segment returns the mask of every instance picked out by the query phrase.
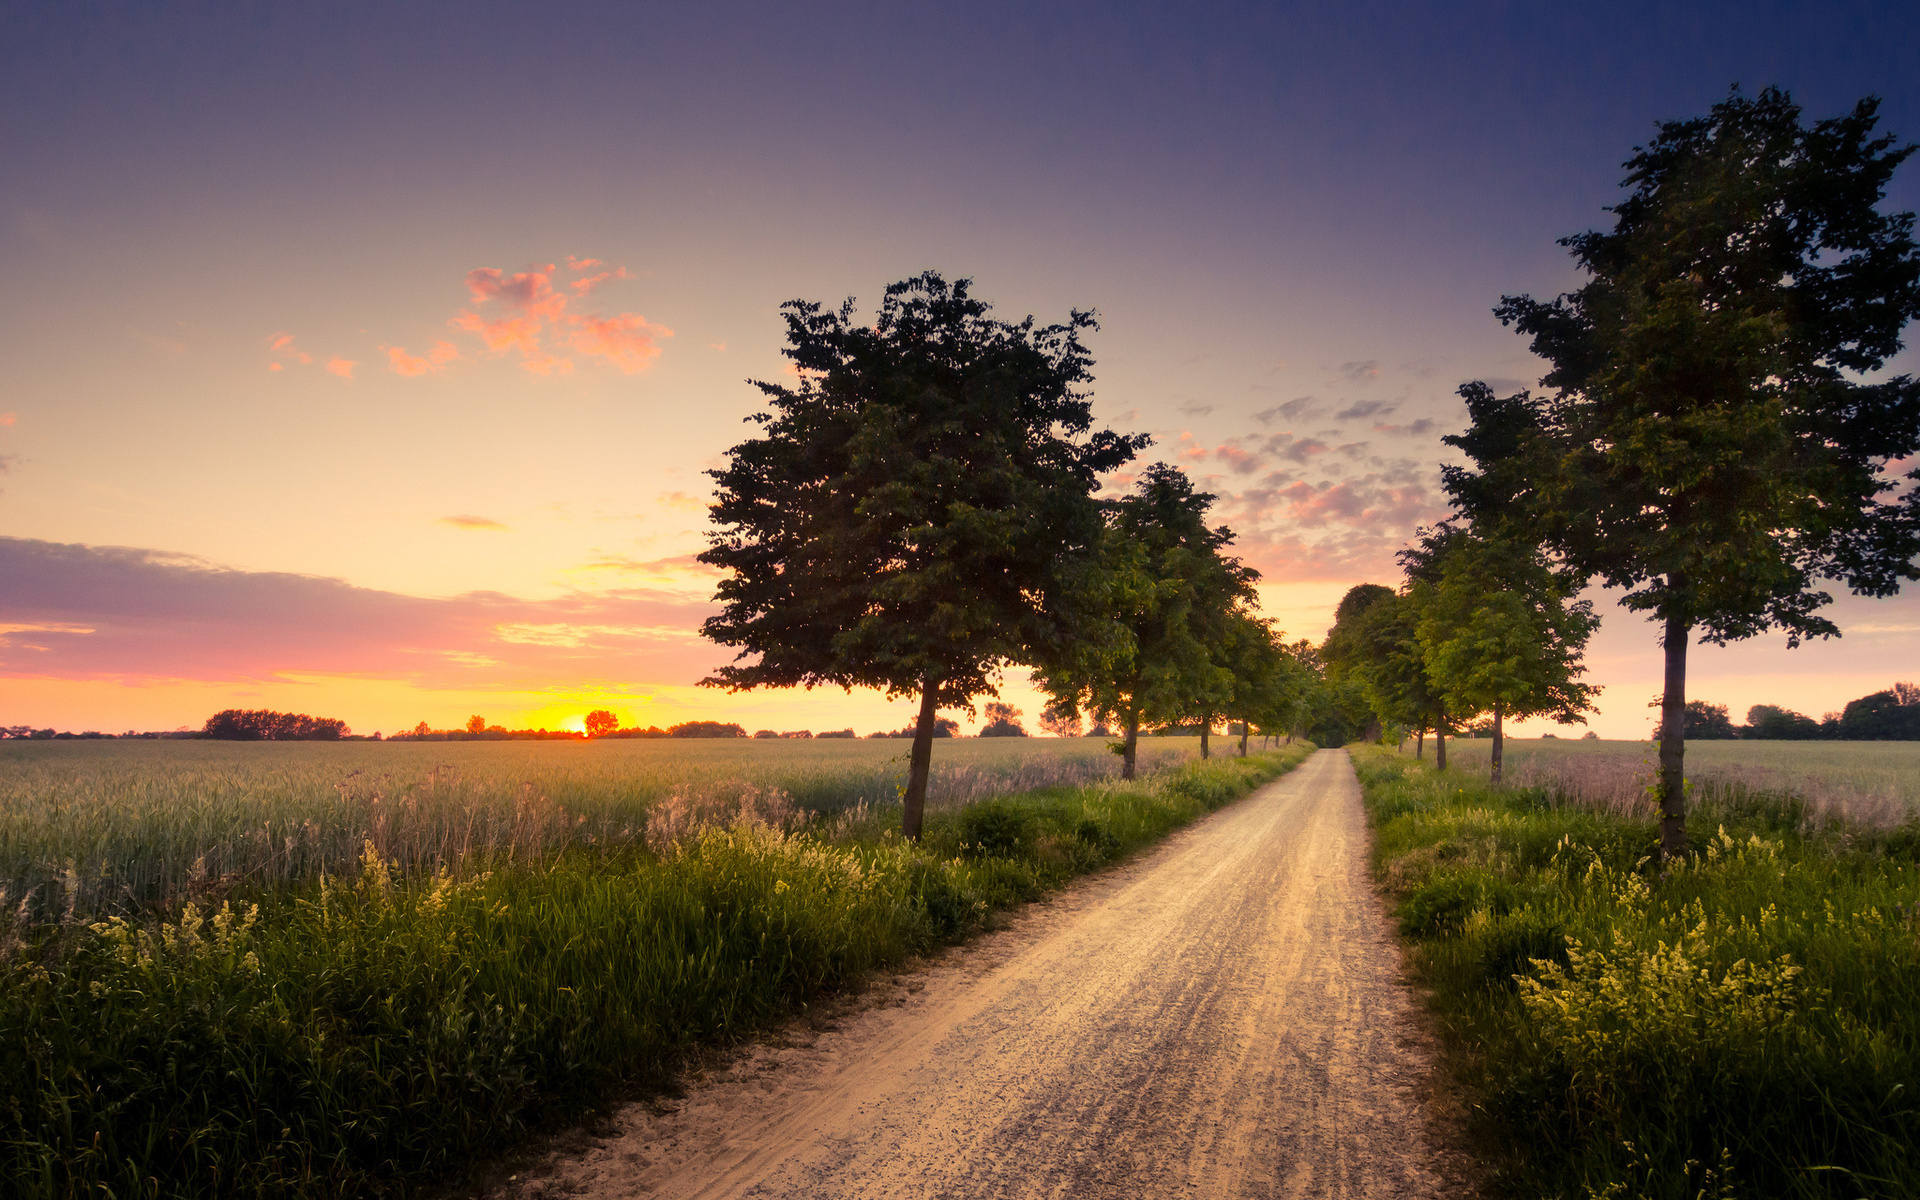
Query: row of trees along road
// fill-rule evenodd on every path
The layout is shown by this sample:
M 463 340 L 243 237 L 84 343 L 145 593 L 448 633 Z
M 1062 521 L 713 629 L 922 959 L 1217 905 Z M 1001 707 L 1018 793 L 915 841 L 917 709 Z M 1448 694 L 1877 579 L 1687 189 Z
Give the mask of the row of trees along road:
M 1502 776 L 1505 719 L 1547 716 L 1572 724 L 1590 710 L 1596 689 L 1579 681 L 1582 651 L 1597 622 L 1590 602 L 1574 599 L 1581 581 L 1527 544 L 1481 535 L 1468 528 L 1443 523 L 1399 556 L 1408 581 L 1400 591 L 1368 583 L 1350 590 L 1336 610 L 1336 620 L 1321 651 L 1330 685 L 1357 684 L 1379 720 L 1417 733 L 1434 732 L 1437 767 L 1446 769 L 1446 734 L 1455 727 L 1489 715 L 1492 723 L 1491 773 L 1496 784 Z
M 1879 212 L 1891 175 L 1915 149 L 1875 133 L 1877 101 L 1864 100 L 1845 116 L 1808 125 L 1788 95 L 1772 88 L 1750 99 L 1736 91 L 1702 119 L 1666 123 L 1626 162 L 1628 197 L 1612 208 L 1613 227 L 1563 239 L 1587 281 L 1552 301 L 1510 295 L 1495 311 L 1551 365 L 1540 394 L 1497 395 L 1483 383 L 1463 387 L 1472 427 L 1450 441 L 1472 461 L 1446 473 L 1458 512 L 1487 537 L 1542 547 L 1562 573 L 1625 590 L 1625 604 L 1657 621 L 1666 662 L 1659 746 L 1662 855 L 1686 850 L 1683 774 L 1687 648 L 1696 637 L 1714 645 L 1782 629 L 1790 645 L 1840 632 L 1819 610 L 1832 599 L 1818 584 L 1837 580 L 1859 595 L 1886 596 L 1920 575 L 1920 487 L 1899 495 L 1887 467 L 1920 451 L 1920 384 L 1910 377 L 1877 378 L 1920 308 L 1920 260 L 1912 236 L 1913 214 Z
M 928 273 L 888 286 L 872 324 L 857 324 L 852 300 L 836 310 L 799 300 L 782 307 L 796 383 L 755 382 L 771 409 L 752 416 L 762 435 L 733 447 L 717 481 L 710 545 L 700 560 L 730 572 L 716 588 L 722 611 L 703 624 L 705 636 L 740 653 L 703 683 L 735 690 L 766 686 L 864 686 L 920 700 L 903 803 L 905 835 L 919 836 L 938 709 L 972 706 L 1009 663 L 1032 667 L 1064 715 L 1086 710 L 1125 725 L 1123 773 L 1134 772 L 1134 740 L 1142 722 L 1279 712 L 1274 690 L 1293 680 L 1271 630 L 1249 613 L 1255 572 L 1218 553 L 1232 535 L 1204 524 L 1208 498 L 1171 467 L 1147 467 L 1134 493 L 1118 503 L 1099 500 L 1100 476 L 1124 467 L 1150 442 L 1146 436 L 1093 429 L 1089 396 L 1092 361 L 1081 335 L 1096 326 L 1092 313 L 1073 311 L 1063 324 L 997 321 L 963 281 Z

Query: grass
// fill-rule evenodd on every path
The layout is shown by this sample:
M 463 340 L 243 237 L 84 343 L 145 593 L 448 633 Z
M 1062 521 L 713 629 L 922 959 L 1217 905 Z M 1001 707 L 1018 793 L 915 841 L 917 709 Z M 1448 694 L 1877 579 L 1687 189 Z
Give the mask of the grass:
M 1658 832 L 1652 812 L 1544 784 L 1491 789 L 1471 770 L 1442 773 L 1386 748 L 1354 749 L 1376 833 L 1377 866 L 1441 1025 L 1451 1065 L 1473 1100 L 1474 1124 L 1502 1194 L 1533 1197 L 1920 1197 L 1920 828 L 1857 825 L 1794 795 L 1709 776 L 1694 783 L 1693 856 L 1662 871 L 1652 857 Z
M 196 898 L 169 906 L 161 918 L 16 924 L 0 973 L 0 1193 L 24 1196 L 338 1196 L 397 1193 L 452 1175 L 539 1125 L 565 1119 L 630 1087 L 667 1080 L 692 1047 L 743 1037 L 822 995 L 981 928 L 991 915 L 1127 854 L 1298 764 L 1310 745 L 1280 753 L 1171 767 L 1139 781 L 1065 784 L 933 811 L 920 845 L 900 841 L 892 812 L 857 805 L 782 830 L 765 802 L 727 812 L 686 803 L 649 837 L 472 850 L 453 866 L 404 868 L 367 841 L 351 870 L 205 883 Z
M 259 743 L 147 741 L 45 742 L 0 740 L 0 912 L 25 902 L 36 914 L 139 915 L 219 879 L 268 886 L 354 868 L 366 842 L 407 868 L 454 865 L 473 853 L 540 856 L 566 846 L 587 847 L 640 837 L 663 802 L 707 810 L 775 800 L 800 812 L 829 815 L 893 805 L 906 771 L 904 740 L 675 739 L 663 741 L 410 743 Z M 1086 782 L 1117 774 L 1119 761 L 1100 739 L 958 739 L 936 743 L 929 803 L 952 806 L 998 794 Z M 1169 737 L 1144 743 L 1142 769 L 1155 770 L 1194 755 L 1198 739 Z
M 1902 824 L 1920 810 L 1920 742 L 1694 740 L 1686 745 L 1687 775 L 1703 782 L 1738 785 L 1751 791 L 1794 794 L 1821 814 L 1840 818 L 1856 825 L 1884 827 Z M 1505 754 L 1508 782 L 1546 786 L 1627 811 L 1640 804 L 1656 756 L 1652 743 L 1574 739 L 1508 739 Z M 1449 765 L 1486 775 L 1491 739 L 1456 739 L 1449 742 Z

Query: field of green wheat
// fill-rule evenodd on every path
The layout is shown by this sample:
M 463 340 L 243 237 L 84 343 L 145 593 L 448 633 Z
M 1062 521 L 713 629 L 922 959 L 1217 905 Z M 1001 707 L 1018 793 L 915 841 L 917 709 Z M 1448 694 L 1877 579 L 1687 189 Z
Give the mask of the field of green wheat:
M 1686 775 L 1702 784 L 1734 784 L 1753 791 L 1794 793 L 1819 812 L 1873 827 L 1897 826 L 1920 812 L 1920 742 L 1878 741 L 1795 741 L 1693 740 L 1686 745 Z M 1651 803 L 1644 792 L 1655 766 L 1655 746 L 1649 742 L 1560 739 L 1508 739 L 1503 774 L 1510 783 L 1550 786 L 1626 812 Z M 1449 765 L 1486 777 L 1491 739 L 1456 739 L 1449 742 Z
M 906 773 L 906 740 L 667 739 L 582 742 L 341 743 L 176 741 L 0 742 L 0 907 L 83 915 L 128 914 L 223 878 L 265 885 L 354 868 L 366 844 L 407 868 L 452 865 L 475 853 L 538 857 L 568 846 L 604 844 L 673 833 L 666 825 L 713 821 L 744 807 L 778 808 L 783 827 L 797 814 L 822 820 L 894 805 Z M 1007 793 L 1088 782 L 1117 774 L 1119 762 L 1102 739 L 939 739 L 934 752 L 928 803 L 937 810 Z M 1144 740 L 1141 769 L 1151 772 L 1197 754 L 1195 737 Z
M 1495 1194 L 1570 1200 L 1727 1197 L 1920 1198 L 1920 837 L 1899 763 L 1912 763 L 1914 746 L 1880 743 L 1703 743 L 1689 747 L 1689 764 L 1759 765 L 1769 775 L 1691 769 L 1690 856 L 1660 864 L 1656 814 L 1625 767 L 1607 767 L 1634 746 L 1516 742 L 1507 787 L 1489 788 L 1483 767 L 1434 771 L 1432 762 L 1376 746 L 1353 750 L 1375 831 L 1377 866 L 1442 1031 L 1448 1065 L 1466 1090 L 1480 1154 L 1493 1166 Z M 1834 797 L 1841 788 L 1890 796 L 1855 822 Z M 1781 779 L 1814 780 L 1807 796 L 1777 787 Z
M 904 843 L 895 798 L 903 742 L 321 745 L 37 744 L 4 760 L 6 844 L 15 876 L 52 873 L 0 913 L 0 1196 L 333 1197 L 402 1194 L 451 1183 L 521 1137 L 616 1097 L 668 1082 L 696 1048 L 746 1037 L 817 998 L 982 928 L 992 915 L 1135 851 L 1297 765 L 1313 747 L 1197 763 L 1192 742 L 1154 742 L 1143 778 L 1118 782 L 1103 742 L 1006 739 L 939 744 L 926 837 Z

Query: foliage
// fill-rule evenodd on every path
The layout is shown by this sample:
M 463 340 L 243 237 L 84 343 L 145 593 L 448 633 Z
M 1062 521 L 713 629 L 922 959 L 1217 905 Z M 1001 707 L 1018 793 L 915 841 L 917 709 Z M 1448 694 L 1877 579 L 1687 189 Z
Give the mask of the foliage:
M 1748 711 L 1744 737 L 1752 739 L 1773 740 L 1803 740 L 1819 738 L 1822 732 L 1820 722 L 1803 714 L 1772 705 L 1761 704 L 1752 706 Z
M 266 710 L 249 710 L 227 709 L 207 719 L 202 731 L 204 737 L 221 740 L 250 741 L 337 741 L 349 731 L 344 721 L 330 718 L 317 718 L 304 714 L 275 712 Z
M 584 731 L 589 738 L 597 738 L 606 736 L 620 729 L 618 717 L 609 710 L 599 709 L 588 712 L 583 719 Z
M 1689 740 L 1723 740 L 1738 737 L 1741 733 L 1732 725 L 1726 705 L 1713 705 L 1705 701 L 1688 701 L 1686 708 L 1685 736 Z
M 1051 703 L 1043 708 L 1039 720 L 1042 730 L 1052 736 L 1065 738 L 1081 736 L 1083 725 L 1080 715 L 1076 712 L 1062 709 L 1056 705 Z
M 631 1081 L 663 1083 L 693 1045 L 741 1039 L 813 999 L 980 927 L 990 915 L 1144 845 L 1299 762 L 1298 752 L 1182 769 L 1141 782 L 1056 789 L 993 801 L 986 815 L 936 813 L 921 846 L 905 843 L 869 817 L 820 834 L 787 832 L 751 817 L 661 844 L 590 846 L 535 860 L 503 857 L 462 872 L 407 870 L 366 844 L 354 869 L 206 907 L 189 900 L 152 922 L 119 920 L 22 930 L 0 963 L 0 1170 L 9 1194 L 37 1197 L 108 1193 L 159 1197 L 352 1196 L 409 1191 L 416 1182 L 455 1173 L 540 1123 L 565 1118 Z
M 747 736 L 744 727 L 736 723 L 727 723 L 705 720 L 678 723 L 669 727 L 667 731 L 670 736 L 676 738 L 739 738 Z
M 1109 637 L 1083 639 L 1049 659 L 1036 678 L 1059 710 L 1076 713 L 1084 710 L 1119 727 L 1124 778 L 1132 775 L 1141 727 L 1201 718 L 1203 728 L 1233 702 L 1234 669 L 1224 660 L 1229 632 L 1253 602 L 1257 572 L 1221 552 L 1234 538 L 1230 529 L 1205 524 L 1214 496 L 1196 491 L 1182 470 L 1157 462 L 1143 470 L 1132 493 L 1113 503 L 1102 543 L 1100 596 Z
M 1656 867 L 1657 813 L 1618 816 L 1550 787 L 1495 788 L 1429 772 L 1406 756 L 1373 747 L 1355 754 L 1375 830 L 1377 869 L 1415 946 L 1413 962 L 1435 1009 L 1499 1194 L 1577 1198 L 1626 1195 L 1693 1200 L 1705 1189 L 1729 1185 L 1737 1195 L 1839 1197 L 1920 1195 L 1920 1109 L 1907 1093 L 1920 1068 L 1920 860 L 1896 857 L 1885 837 L 1845 825 L 1809 826 L 1797 797 L 1710 786 L 1699 789 L 1696 814 L 1718 829 L 1686 856 Z M 1547 743 L 1558 753 L 1582 753 L 1571 743 Z
M 1022 714 L 1020 709 L 997 700 L 985 704 L 985 722 L 979 734 L 980 737 L 1024 737 L 1028 736 L 1019 719 Z
M 731 573 L 716 588 L 722 611 L 702 626 L 706 637 L 739 650 L 739 659 L 704 682 L 734 690 L 764 686 L 865 686 L 922 699 L 903 818 L 908 837 L 919 836 L 932 723 L 940 706 L 969 706 L 1006 662 L 1041 664 L 1087 633 L 1085 596 L 1103 526 L 1094 495 L 1100 474 L 1128 463 L 1147 438 L 1093 430 L 1088 396 L 1092 359 L 1081 339 L 1095 318 L 1076 309 L 1062 325 L 994 321 L 963 279 L 950 284 L 932 272 L 888 286 L 873 324 L 856 325 L 851 299 L 836 312 L 798 299 L 782 306 L 798 384 L 756 383 L 772 409 L 754 416 L 764 435 L 733 447 L 717 481 L 710 546 L 700 560 Z
M 1877 211 L 1894 170 L 1913 150 L 1875 133 L 1877 101 L 1864 100 L 1848 115 L 1807 126 L 1788 95 L 1771 88 L 1750 99 L 1736 92 L 1701 119 L 1662 123 L 1654 140 L 1627 161 L 1629 196 L 1613 207 L 1614 227 L 1565 239 L 1588 282 L 1551 303 L 1510 295 L 1496 311 L 1554 365 L 1543 381 L 1553 395 L 1498 398 L 1480 383 L 1462 389 L 1474 424 L 1468 434 L 1447 440 L 1466 451 L 1477 469 L 1449 468 L 1447 486 L 1475 522 L 1508 522 L 1516 539 L 1544 544 L 1578 574 L 1626 589 L 1625 604 L 1659 619 L 1669 664 L 1663 722 L 1663 854 L 1684 848 L 1683 754 L 1685 650 L 1695 632 L 1714 644 L 1784 628 L 1790 643 L 1839 633 L 1817 610 L 1831 600 L 1818 581 L 1838 579 L 1860 594 L 1884 596 L 1920 574 L 1920 489 L 1889 501 L 1884 467 L 1920 451 L 1920 383 L 1906 376 L 1861 383 L 1899 351 L 1902 327 L 1920 311 L 1920 256 L 1911 237 L 1913 215 Z
M 1598 689 L 1580 682 L 1582 650 L 1597 624 L 1590 601 L 1572 600 L 1580 581 L 1554 569 L 1534 547 L 1456 529 L 1435 531 L 1424 545 L 1404 553 L 1412 580 L 1406 602 L 1417 614 L 1416 637 L 1426 666 L 1429 690 L 1440 699 L 1447 720 L 1467 719 L 1486 712 L 1492 714 L 1493 780 L 1499 782 L 1504 744 L 1504 719 L 1547 715 L 1564 724 L 1577 723 Z

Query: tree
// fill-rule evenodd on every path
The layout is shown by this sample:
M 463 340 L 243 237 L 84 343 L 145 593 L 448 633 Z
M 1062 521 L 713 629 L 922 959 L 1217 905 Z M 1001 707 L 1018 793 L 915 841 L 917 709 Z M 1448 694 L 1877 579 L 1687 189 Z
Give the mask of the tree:
M 304 714 L 257 710 L 227 709 L 207 719 L 202 731 L 203 736 L 219 740 L 324 741 L 338 740 L 350 732 L 343 720 L 328 718 L 317 718 Z
M 978 736 L 985 737 L 1028 737 L 1018 718 L 1023 714 L 1019 708 L 997 701 L 990 701 L 985 706 L 985 723 Z
M 679 723 L 668 727 L 666 734 L 674 738 L 745 738 L 748 732 L 740 724 L 703 720 Z M 820 737 L 841 736 L 837 734 L 823 733 Z M 844 736 L 852 736 L 851 731 L 847 731 Z
M 1836 579 L 1860 595 L 1887 596 L 1920 574 L 1920 488 L 1889 499 L 1885 466 L 1920 451 L 1920 384 L 1906 376 L 1861 383 L 1899 350 L 1902 327 L 1920 311 L 1920 259 L 1911 235 L 1913 215 L 1878 212 L 1890 176 L 1912 150 L 1875 133 L 1877 101 L 1864 100 L 1848 115 L 1807 126 L 1787 94 L 1771 88 L 1751 99 L 1736 92 L 1701 119 L 1666 123 L 1626 164 L 1631 194 L 1613 208 L 1614 228 L 1564 239 L 1588 280 L 1576 291 L 1548 302 L 1510 295 L 1494 311 L 1550 363 L 1545 396 L 1496 397 L 1481 383 L 1464 387 L 1473 428 L 1450 442 L 1466 451 L 1477 467 L 1446 472 L 1457 505 L 1476 521 L 1508 521 L 1517 540 L 1540 542 L 1576 574 L 1628 590 L 1623 603 L 1659 622 L 1666 661 L 1660 745 L 1663 856 L 1682 854 L 1686 845 L 1683 789 L 1686 651 L 1694 636 L 1716 645 L 1781 628 L 1790 644 L 1839 633 L 1817 610 L 1831 599 L 1817 584 Z
M 1418 639 L 1419 608 L 1416 596 L 1376 584 L 1360 584 L 1349 590 L 1336 610 L 1336 619 L 1320 652 L 1331 677 L 1357 683 L 1380 722 L 1404 726 L 1418 733 L 1417 755 L 1423 753 L 1425 731 L 1431 728 L 1441 731 L 1437 744 L 1438 766 L 1444 770 L 1444 703 L 1430 683 L 1424 653 Z
M 1466 720 L 1483 713 L 1491 713 L 1490 781 L 1498 785 L 1503 775 L 1504 719 L 1549 716 L 1563 724 L 1578 724 L 1597 689 L 1577 681 L 1585 671 L 1580 656 L 1597 623 L 1590 601 L 1571 600 L 1579 581 L 1553 568 L 1536 548 L 1456 530 L 1434 531 L 1422 544 L 1433 544 L 1437 581 L 1421 582 L 1417 634 L 1432 693 L 1440 696 L 1449 719 Z M 1416 548 L 1402 558 L 1412 563 L 1422 552 Z
M 467 732 L 473 734 L 483 733 L 488 725 L 483 715 L 474 715 L 469 717 L 465 727 Z
M 1311 675 L 1286 649 L 1281 635 L 1273 629 L 1271 620 L 1235 612 L 1223 645 L 1231 667 L 1230 691 L 1223 713 L 1240 727 L 1239 757 L 1246 757 L 1251 729 L 1255 726 L 1277 728 L 1286 721 L 1297 697 L 1313 683 Z
M 1920 690 L 1910 683 L 1898 683 L 1888 690 L 1874 693 L 1849 702 L 1834 725 L 1832 736 L 1850 740 L 1920 740 Z
M 1221 712 L 1231 697 L 1232 672 L 1218 660 L 1213 643 L 1223 636 L 1226 616 L 1251 602 L 1257 573 L 1219 552 L 1234 538 L 1230 529 L 1207 527 L 1205 518 L 1214 496 L 1194 491 L 1190 479 L 1176 467 L 1157 462 L 1144 469 L 1132 493 L 1112 503 L 1108 528 L 1102 541 L 1098 588 L 1089 592 L 1103 603 L 1096 620 L 1091 614 L 1086 626 L 1101 633 L 1067 645 L 1036 676 L 1055 707 L 1076 713 L 1083 711 L 1118 726 L 1123 779 L 1134 778 L 1139 730 L 1143 725 L 1170 724 Z
M 1083 727 L 1080 715 L 1076 712 L 1063 710 L 1052 703 L 1043 708 L 1039 720 L 1042 730 L 1053 736 L 1063 738 L 1076 738 L 1081 736 Z
M 1737 738 L 1739 734 L 1730 720 L 1727 706 L 1710 704 L 1704 701 L 1688 701 L 1686 708 L 1685 737 L 1689 740 L 1728 740 Z
M 723 611 L 702 626 L 706 636 L 740 654 L 703 683 L 735 690 L 766 686 L 863 686 L 920 699 L 902 822 L 908 838 L 920 836 L 936 711 L 995 694 L 993 679 L 1007 663 L 1042 664 L 1084 636 L 1091 573 L 1104 522 L 1094 497 L 1099 475 L 1128 463 L 1147 438 L 1090 430 L 1091 357 L 1080 336 L 1095 325 L 1092 314 L 1075 310 L 1063 324 L 1000 323 L 970 291 L 970 282 L 927 273 L 888 287 L 872 325 L 856 325 L 851 299 L 836 312 L 797 299 L 782 306 L 797 384 L 756 383 L 773 411 L 754 415 L 764 435 L 735 446 L 717 480 L 710 545 L 699 559 L 732 573 L 716 589 Z
M 584 719 L 584 731 L 589 738 L 600 738 L 615 732 L 619 727 L 619 719 L 611 710 L 600 709 L 589 712 Z M 469 730 L 473 729 L 473 722 L 469 721 Z
M 1807 740 L 1819 738 L 1823 731 L 1819 722 L 1803 714 L 1772 705 L 1752 705 L 1747 714 L 1747 724 L 1744 737 L 1756 740 Z

